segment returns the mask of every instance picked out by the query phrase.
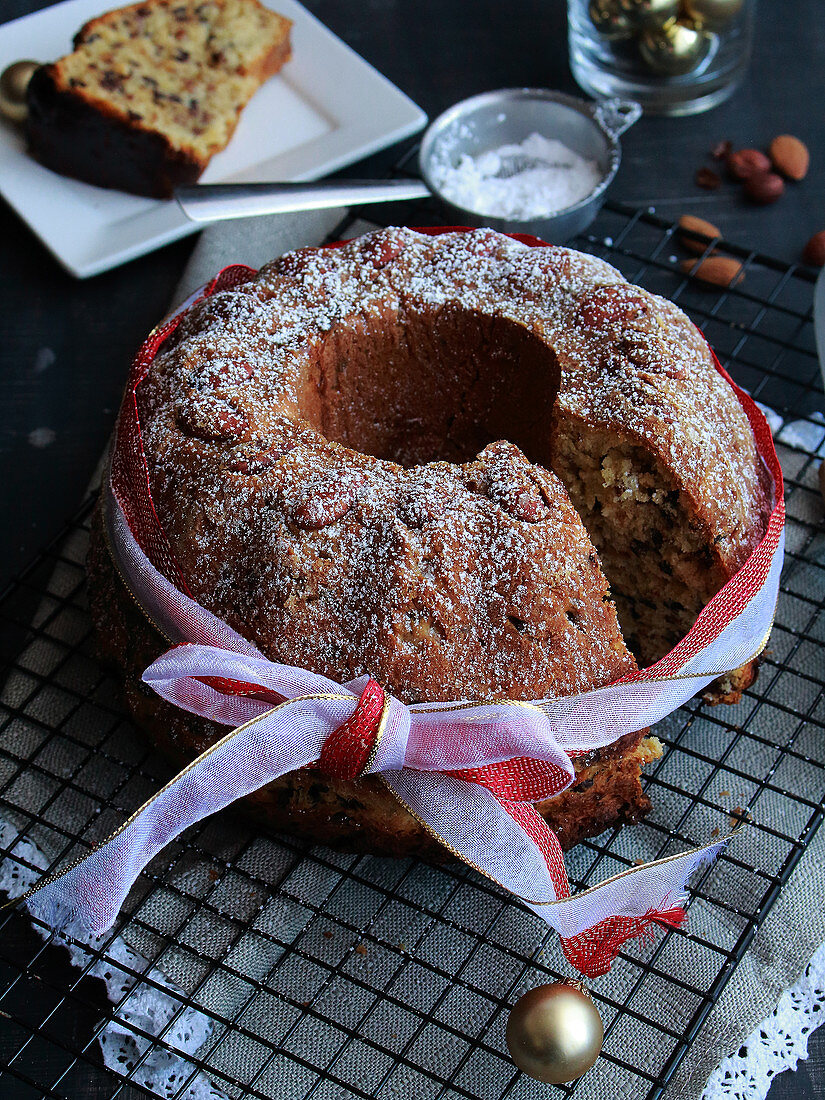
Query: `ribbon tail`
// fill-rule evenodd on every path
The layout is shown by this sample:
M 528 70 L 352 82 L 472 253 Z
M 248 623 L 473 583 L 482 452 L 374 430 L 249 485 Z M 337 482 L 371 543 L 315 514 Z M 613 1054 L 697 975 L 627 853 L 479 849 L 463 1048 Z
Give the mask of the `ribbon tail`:
M 687 916 L 683 903 L 659 910 L 652 908 L 640 916 L 612 916 L 606 918 L 575 936 L 560 939 L 561 948 L 568 962 L 587 977 L 596 977 L 606 974 L 625 943 L 634 939 L 644 940 L 652 937 L 657 927 L 673 930 L 681 927 Z M 667 899 L 661 904 L 670 905 Z M 685 878 L 690 878 L 691 870 Z
M 589 977 L 595 977 L 607 973 L 617 955 L 626 942 L 633 939 L 644 939 L 652 937 L 657 927 L 674 930 L 680 928 L 686 919 L 687 914 L 683 904 L 668 909 L 650 910 L 640 917 L 609 917 L 574 937 L 560 940 L 563 953 L 572 966 Z
M 578 971 L 590 978 L 606 973 L 627 940 L 651 935 L 656 927 L 678 928 L 685 918 L 687 881 L 698 868 L 713 861 L 727 843 L 727 838 L 681 854 L 631 868 L 595 886 L 571 896 L 559 840 L 532 805 L 500 798 L 484 787 L 448 776 L 404 770 L 383 774 L 388 786 L 429 832 L 459 858 L 511 892 L 559 933 L 564 954 Z
M 185 829 L 288 772 L 316 761 L 330 732 L 350 718 L 358 703 L 356 695 L 336 697 L 302 698 L 283 703 L 233 730 L 195 759 L 141 807 L 120 828 L 80 861 L 43 879 L 22 897 L 31 914 L 57 931 L 73 929 L 99 935 L 111 927 L 134 882 L 152 858 Z
M 565 957 L 579 972 L 590 978 L 607 973 L 622 947 L 630 940 L 651 938 L 657 928 L 678 929 L 686 919 L 686 883 L 699 867 L 712 861 L 725 845 L 726 840 L 664 860 L 640 865 L 576 895 L 571 896 L 560 844 L 556 836 L 532 804 L 503 799 L 494 794 L 500 805 L 524 830 L 542 852 L 557 895 L 553 913 L 544 912 L 540 914 L 561 933 L 560 942 Z M 557 920 L 560 913 L 566 926 L 572 920 L 583 925 L 581 932 L 565 936 Z M 608 914 L 588 925 L 601 912 Z

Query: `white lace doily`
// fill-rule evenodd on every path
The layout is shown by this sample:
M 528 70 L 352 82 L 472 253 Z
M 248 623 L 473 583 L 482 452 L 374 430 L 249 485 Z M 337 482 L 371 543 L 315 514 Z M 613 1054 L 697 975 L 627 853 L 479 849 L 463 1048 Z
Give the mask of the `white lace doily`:
M 810 1034 L 825 1021 L 825 944 L 821 944 L 796 985 L 783 992 L 775 1009 L 748 1037 L 735 1053 L 725 1058 L 709 1078 L 701 1100 L 764 1100 L 776 1075 L 787 1070 L 795 1070 L 799 1060 L 808 1057 L 807 1045 Z
M 95 937 L 70 926 L 66 934 L 54 937 L 68 950 L 73 966 L 88 968 L 87 975 L 103 979 L 111 1002 L 119 1006 L 98 1037 L 105 1065 L 121 1075 L 135 1069 L 132 1080 L 162 1097 L 178 1097 L 182 1081 L 189 1081 L 179 1100 L 227 1100 L 227 1096 L 201 1073 L 193 1073 L 192 1064 L 174 1052 L 174 1048 L 186 1055 L 194 1054 L 212 1034 L 212 1021 L 204 1014 L 186 1005 L 169 1028 L 164 1030 L 180 1008 L 184 995 L 179 988 L 117 936 L 108 946 L 104 958 L 96 959 L 81 944 L 98 947 L 108 936 Z M 11 855 L 0 862 L 0 890 L 11 899 L 20 897 L 39 879 L 49 862 L 41 851 L 31 840 L 21 839 L 10 849 Z M 0 847 L 7 848 L 18 834 L 18 829 L 8 820 L 0 817 Z M 173 1050 L 154 1047 L 141 1033 L 157 1037 L 163 1034 L 163 1042 Z M 53 934 L 37 923 L 34 928 L 44 940 Z M 135 974 L 145 974 L 152 984 L 144 982 Z

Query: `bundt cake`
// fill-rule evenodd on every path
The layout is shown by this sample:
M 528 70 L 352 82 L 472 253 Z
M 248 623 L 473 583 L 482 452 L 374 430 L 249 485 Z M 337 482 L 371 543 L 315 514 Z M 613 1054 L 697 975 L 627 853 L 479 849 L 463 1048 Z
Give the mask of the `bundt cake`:
M 544 698 L 596 688 L 660 657 L 692 624 L 701 608 L 744 561 L 765 531 L 770 489 L 747 419 L 698 331 L 677 307 L 628 283 L 607 263 L 560 247 L 534 248 L 489 230 L 432 235 L 394 227 L 334 248 L 300 250 L 265 266 L 253 280 L 199 302 L 162 345 L 137 393 L 154 503 L 175 558 L 195 597 L 274 659 L 348 681 L 367 671 L 405 702 L 468 698 Z M 376 779 L 338 784 L 309 769 L 280 778 L 248 801 L 269 823 L 347 847 L 390 853 L 432 852 L 434 843 Z M 104 653 L 124 674 L 128 701 L 139 724 L 177 761 L 188 759 L 225 731 L 163 702 L 142 685 L 139 674 L 166 646 L 137 609 L 113 567 L 98 515 L 89 562 L 92 609 Z M 660 749 L 642 730 L 576 762 L 577 778 L 569 791 L 539 806 L 566 846 L 646 809 L 639 768 Z

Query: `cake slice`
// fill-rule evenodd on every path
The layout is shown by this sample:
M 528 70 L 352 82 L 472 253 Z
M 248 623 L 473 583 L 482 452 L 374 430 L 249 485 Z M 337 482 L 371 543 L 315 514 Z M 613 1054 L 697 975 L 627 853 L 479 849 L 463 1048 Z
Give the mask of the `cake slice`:
M 27 132 L 31 153 L 47 167 L 96 185 L 154 197 L 169 197 L 176 185 L 197 181 L 212 156 L 227 146 L 242 110 L 261 84 L 280 69 L 290 56 L 290 21 L 254 0 L 146 0 L 92 19 L 74 37 L 74 52 L 36 71 L 29 85 Z

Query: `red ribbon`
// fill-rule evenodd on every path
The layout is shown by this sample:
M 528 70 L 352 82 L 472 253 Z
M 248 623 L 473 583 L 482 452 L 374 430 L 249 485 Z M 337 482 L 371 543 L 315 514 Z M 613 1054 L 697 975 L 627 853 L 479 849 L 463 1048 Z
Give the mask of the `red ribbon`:
M 357 707 L 351 717 L 326 738 L 317 766 L 322 773 L 333 779 L 351 781 L 357 779 L 363 772 L 376 746 L 385 710 L 385 694 L 382 687 L 374 680 L 370 678 L 361 693 Z

